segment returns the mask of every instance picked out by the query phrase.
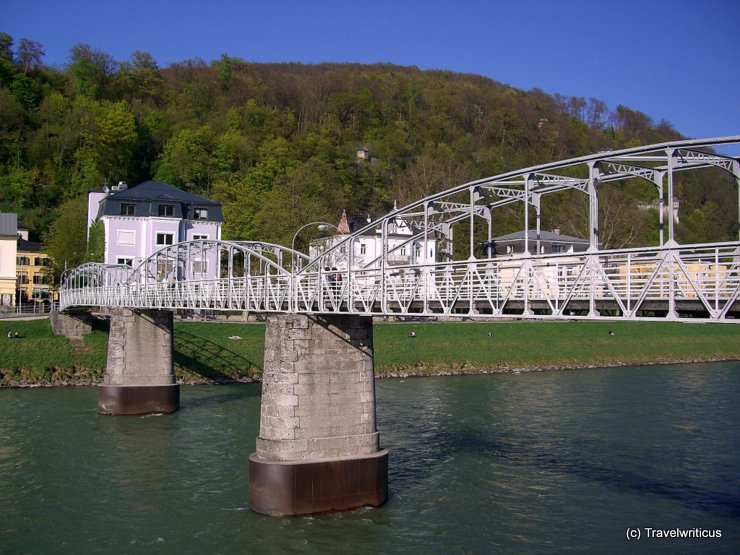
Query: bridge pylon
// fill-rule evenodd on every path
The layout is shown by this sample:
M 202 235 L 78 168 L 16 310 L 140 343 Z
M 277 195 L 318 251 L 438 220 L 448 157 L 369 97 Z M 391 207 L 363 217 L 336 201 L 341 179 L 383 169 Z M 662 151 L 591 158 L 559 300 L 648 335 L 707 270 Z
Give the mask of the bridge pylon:
M 111 315 L 106 375 L 103 383 L 99 387 L 98 412 L 102 414 L 117 415 L 136 415 L 175 412 L 179 407 L 179 384 L 175 383 L 173 364 L 173 312 L 165 310 L 148 310 L 120 308 L 113 308 L 109 310 Z
M 388 451 L 380 448 L 376 425 L 372 318 L 368 316 L 284 314 L 267 316 L 259 437 L 256 441 L 256 452 L 250 456 L 250 507 L 257 512 L 274 516 L 309 514 L 383 504 L 387 497 Z

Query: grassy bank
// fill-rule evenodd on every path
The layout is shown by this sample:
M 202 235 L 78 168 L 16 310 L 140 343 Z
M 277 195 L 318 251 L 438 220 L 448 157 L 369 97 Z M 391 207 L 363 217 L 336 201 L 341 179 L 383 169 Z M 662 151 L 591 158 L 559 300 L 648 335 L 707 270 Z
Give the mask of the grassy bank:
M 431 323 L 377 324 L 374 329 L 375 341 L 376 371 L 378 375 L 420 375 L 525 369 L 540 369 L 732 359 L 740 359 L 740 325 L 622 322 L 499 322 L 495 323 Z M 96 383 L 102 379 L 106 363 L 107 333 L 103 328 L 75 341 L 52 335 L 48 320 L 4 321 L 0 325 L 0 386 L 31 384 L 63 385 L 73 383 Z M 258 378 L 262 368 L 264 326 L 259 324 L 178 322 L 175 326 L 175 364 L 177 377 L 184 382 L 207 382 Z M 19 332 L 21 339 L 5 339 L 8 331 Z M 417 337 L 408 337 L 413 330 Z

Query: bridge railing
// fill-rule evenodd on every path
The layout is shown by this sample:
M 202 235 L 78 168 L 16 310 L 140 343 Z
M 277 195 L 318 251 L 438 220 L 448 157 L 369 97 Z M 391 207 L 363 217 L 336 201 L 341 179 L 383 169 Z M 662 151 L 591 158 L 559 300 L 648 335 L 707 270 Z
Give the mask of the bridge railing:
M 693 301 L 695 312 L 706 311 L 710 320 L 723 319 L 740 294 L 740 241 L 713 245 L 690 245 L 564 254 L 502 257 L 488 260 L 399 266 L 351 271 L 304 273 L 294 277 L 292 308 L 300 312 L 347 312 L 428 316 L 467 313 L 493 317 L 514 315 L 552 317 L 572 316 L 574 312 L 594 316 L 599 307 L 610 306 L 615 313 L 624 318 L 644 317 L 649 304 L 662 303 L 661 308 L 652 311 L 676 316 L 676 303 Z
M 121 306 L 134 308 L 193 309 L 264 312 L 308 312 L 430 316 L 468 314 L 484 317 L 595 317 L 599 309 L 609 307 L 614 316 L 625 318 L 645 317 L 650 305 L 654 313 L 676 317 L 679 303 L 690 303 L 695 312 L 705 312 L 709 320 L 724 321 L 736 302 L 740 302 L 740 241 L 711 245 L 676 245 L 664 247 L 547 255 L 499 257 L 485 260 L 357 269 L 350 271 L 326 271 L 236 276 L 200 280 L 136 282 L 132 268 L 91 264 L 82 266 L 69 276 L 61 297 L 63 309 L 70 306 Z

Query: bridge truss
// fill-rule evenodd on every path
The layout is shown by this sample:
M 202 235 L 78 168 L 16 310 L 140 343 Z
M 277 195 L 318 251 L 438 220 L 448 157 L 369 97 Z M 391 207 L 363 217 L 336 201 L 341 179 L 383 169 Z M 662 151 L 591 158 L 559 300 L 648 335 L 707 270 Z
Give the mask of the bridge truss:
M 708 244 L 679 245 L 675 239 L 674 179 L 679 172 L 719 169 L 731 176 L 738 189 L 738 218 L 740 223 L 740 164 L 736 158 L 714 152 L 717 146 L 740 143 L 740 136 L 717 139 L 680 141 L 598 154 L 529 168 L 467 183 L 419 200 L 331 243 L 328 249 L 313 258 L 279 245 L 249 241 L 193 241 L 165 247 L 134 268 L 87 263 L 64 274 L 60 290 L 61 308 L 109 306 L 144 308 L 307 313 L 340 313 L 412 317 L 465 316 L 482 318 L 591 319 L 658 319 L 740 323 L 740 240 Z M 659 244 L 651 247 L 601 250 L 598 189 L 606 183 L 644 180 L 655 190 L 660 228 Z M 540 211 L 546 195 L 575 190 L 588 198 L 589 250 L 581 253 L 542 254 L 540 247 Z M 495 254 L 492 237 L 496 209 L 516 202 L 523 204 L 524 254 Z M 379 233 L 382 247 L 376 256 L 364 256 L 359 246 L 368 233 Z M 389 239 L 392 228 L 402 221 L 411 232 L 400 241 Z M 439 246 L 433 262 L 425 258 L 431 243 Z

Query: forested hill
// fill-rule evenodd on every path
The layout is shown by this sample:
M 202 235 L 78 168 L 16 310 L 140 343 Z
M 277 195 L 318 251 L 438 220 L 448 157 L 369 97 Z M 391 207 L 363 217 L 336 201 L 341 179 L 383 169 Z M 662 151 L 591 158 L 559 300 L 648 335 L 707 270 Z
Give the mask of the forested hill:
M 116 62 L 107 54 L 86 45 L 74 45 L 65 68 L 44 66 L 42 45 L 25 39 L 15 45 L 11 36 L 0 33 L 0 210 L 13 211 L 71 265 L 86 256 L 74 242 L 84 236 L 84 206 L 87 191 L 121 180 L 133 184 L 153 178 L 219 200 L 224 204 L 224 237 L 288 242 L 300 224 L 317 220 L 337 221 L 340 213 L 382 215 L 397 201 L 400 205 L 457 184 L 517 168 L 600 151 L 682 138 L 668 122 L 655 123 L 646 115 L 621 105 L 610 111 L 601 100 L 552 96 L 538 90 L 522 91 L 480 76 L 389 65 L 327 64 L 312 65 L 251 63 L 226 56 L 209 64 L 195 59 L 160 68 L 150 54 L 136 51 L 128 61 Z M 693 183 L 691 187 L 678 187 L 682 216 L 680 233 L 687 242 L 698 232 L 724 239 L 735 215 L 726 216 L 735 194 L 729 184 Z M 601 210 L 618 210 L 631 223 L 623 230 L 615 223 L 610 247 L 645 242 L 655 233 L 655 217 L 636 209 L 637 204 L 655 200 L 648 186 L 606 194 Z M 569 199 L 560 199 L 543 213 L 543 226 L 583 235 L 580 221 L 568 213 Z M 513 213 L 504 212 L 497 220 L 495 234 L 508 233 L 521 224 Z M 357 149 L 367 148 L 371 160 L 358 162 Z

